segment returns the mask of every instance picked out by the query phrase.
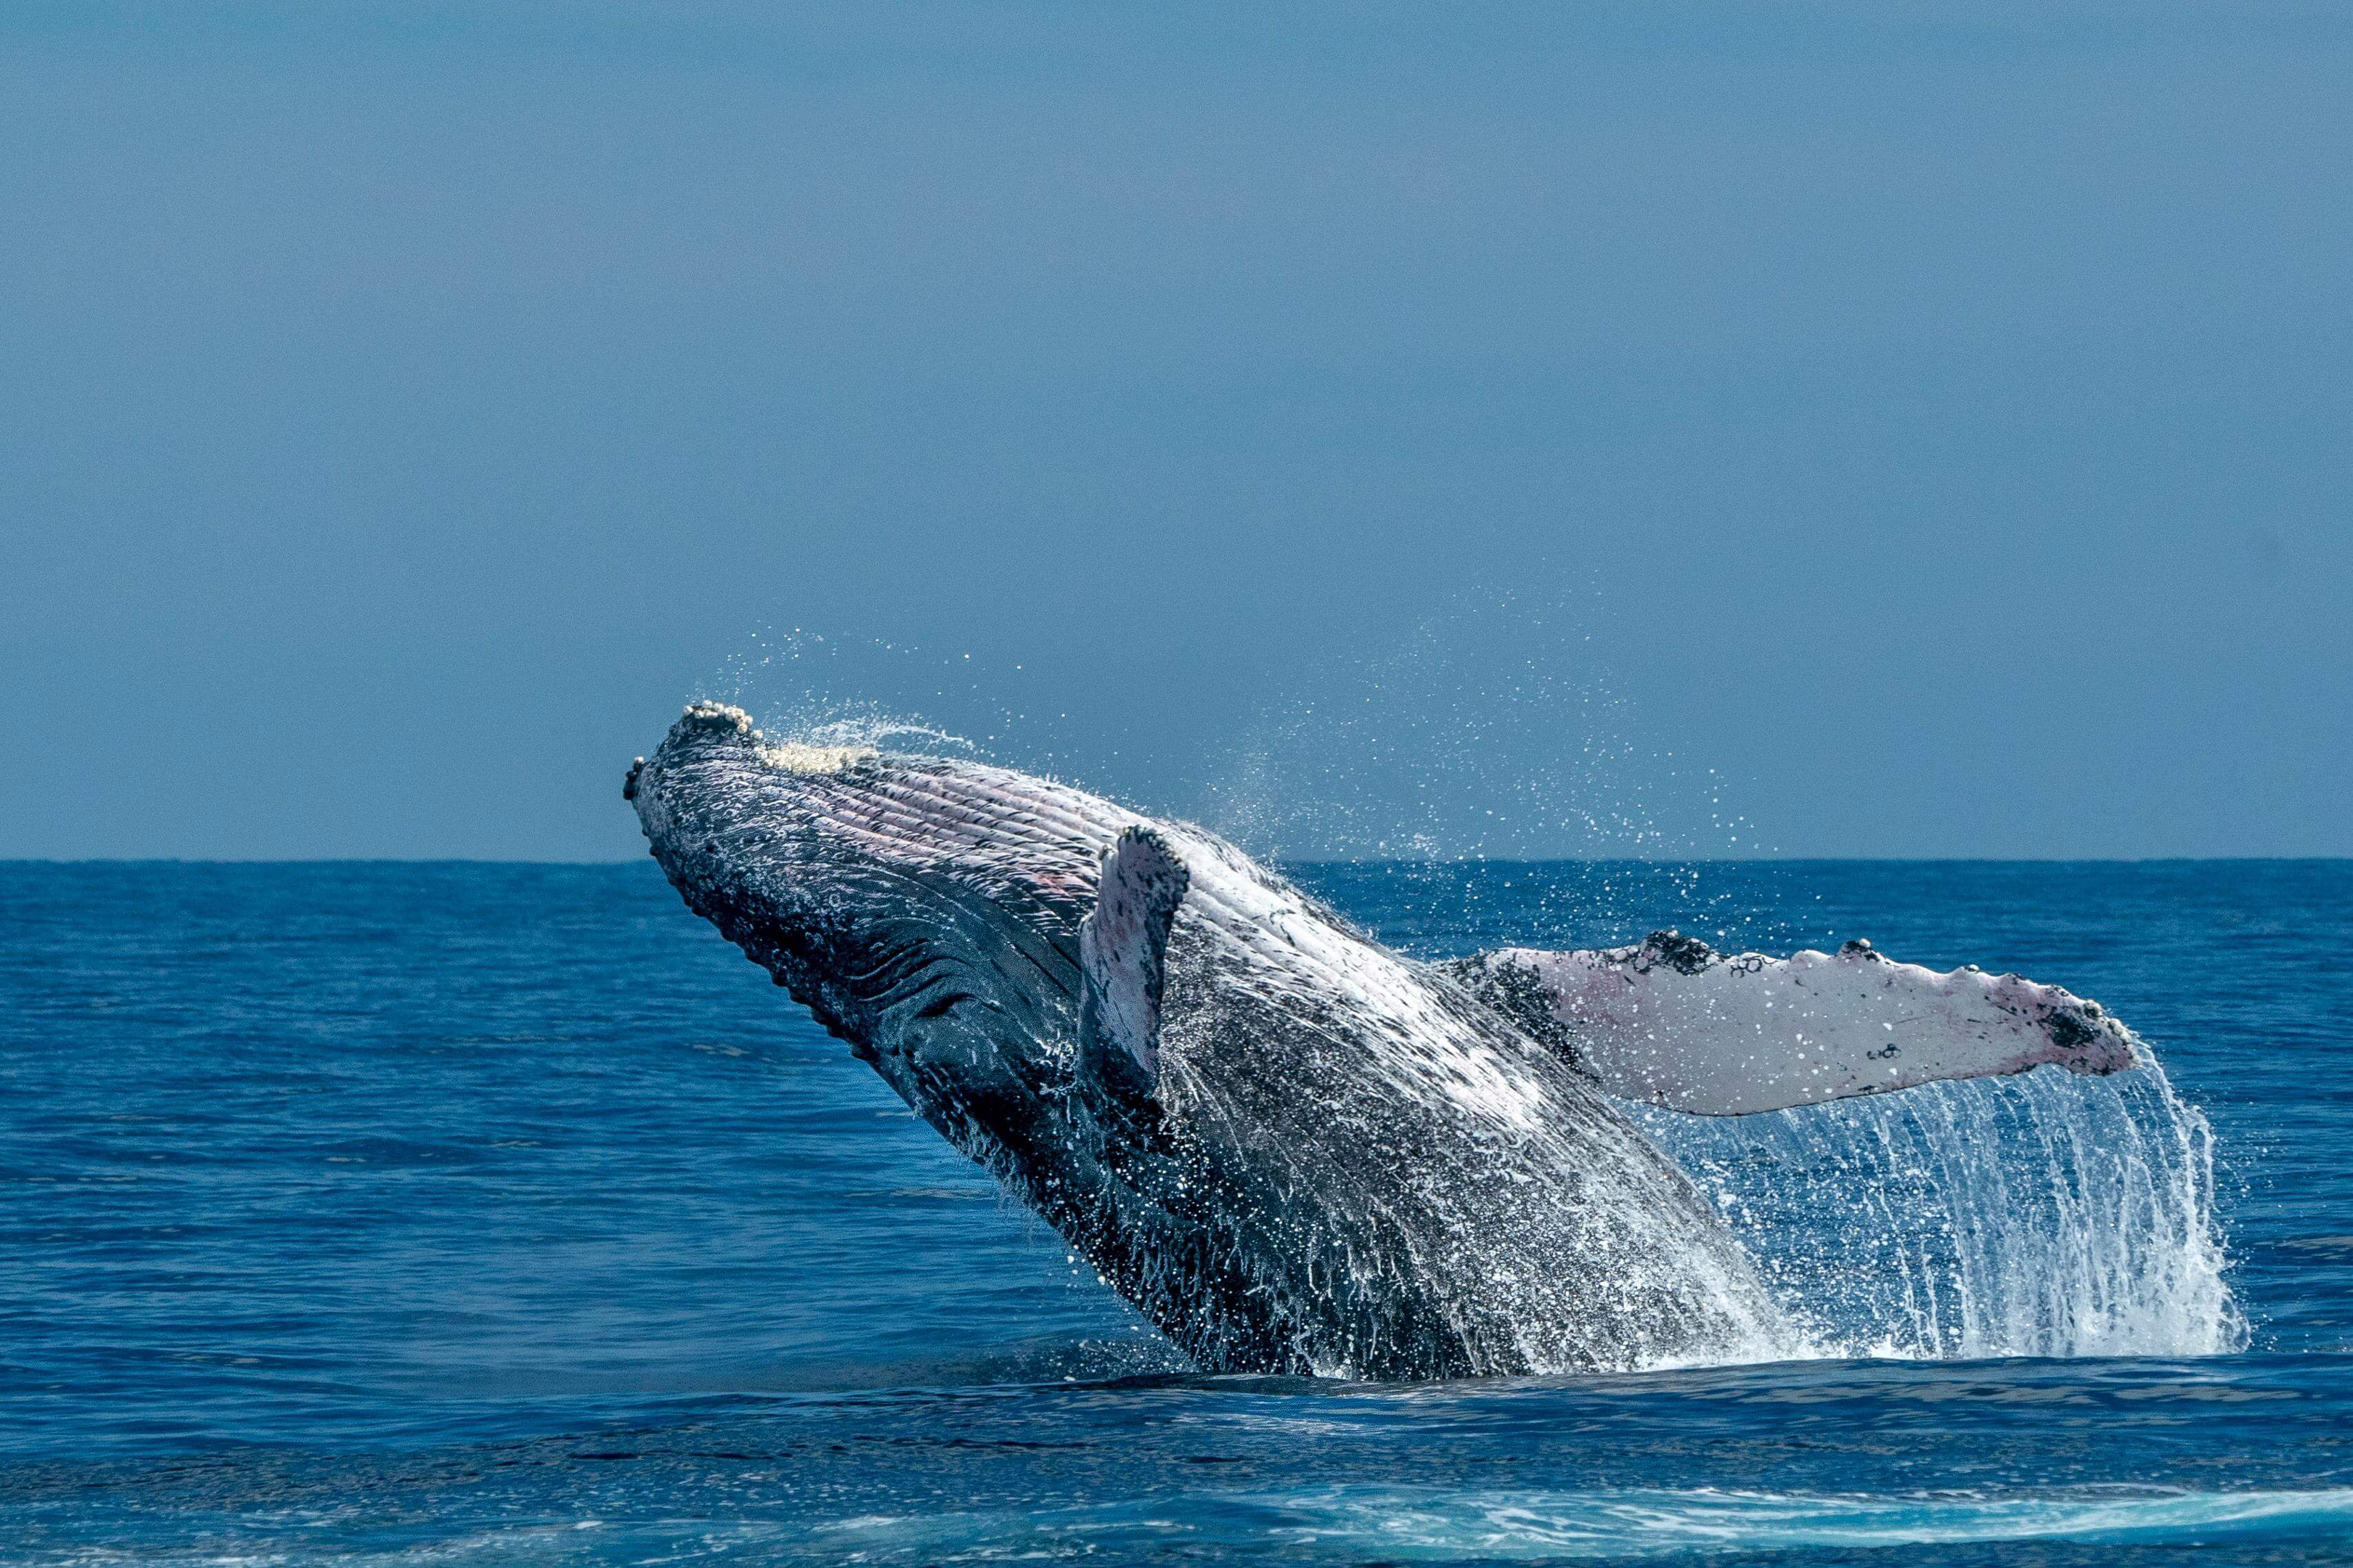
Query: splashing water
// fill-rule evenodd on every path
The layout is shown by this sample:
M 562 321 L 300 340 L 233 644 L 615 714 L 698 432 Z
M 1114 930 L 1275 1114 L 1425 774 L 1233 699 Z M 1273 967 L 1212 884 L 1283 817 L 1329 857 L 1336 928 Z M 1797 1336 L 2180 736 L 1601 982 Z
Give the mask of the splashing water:
M 2048 1068 L 2018 1078 L 1931 1084 L 1899 1094 L 1740 1118 L 1702 1119 L 1634 1107 L 1645 1130 L 1709 1192 L 1790 1315 L 1825 1354 L 1921 1359 L 2105 1355 L 2204 1356 L 2243 1349 L 2248 1331 L 2224 1278 L 2225 1252 L 2213 1210 L 2212 1133 L 2204 1113 L 2180 1099 L 2156 1063 L 2108 1079 L 2084 1079 Z
M 2248 1329 L 2226 1279 L 2209 1123 L 2154 1064 L 2111 1079 L 2081 1079 L 2052 1069 L 1757 1116 L 1712 1120 L 1627 1107 L 1644 1131 L 1706 1190 L 1812 1352 L 1822 1355 L 1962 1360 L 2019 1356 L 2210 1355 L 2244 1348 Z M 1715 776 L 1645 752 L 1630 739 L 1626 710 L 1594 670 L 1564 659 L 1561 647 L 1496 672 L 1467 654 L 1468 627 L 1505 622 L 1520 654 L 1558 633 L 1520 605 L 1424 623 L 1387 658 L 1308 683 L 1319 695 L 1268 708 L 1201 815 L 1256 849 L 1373 857 L 1404 879 L 1384 933 L 1410 952 L 1421 929 L 1502 922 L 1487 941 L 1590 939 L 1550 925 L 1592 923 L 1621 902 L 1647 910 L 1662 897 L 1703 927 L 1697 870 L 1660 860 L 1599 868 L 1557 889 L 1567 908 L 1514 900 L 1508 914 L 1475 908 L 1493 889 L 1480 861 L 1561 843 L 1652 855 L 1671 847 L 1738 850 L 1746 823 L 1726 815 Z M 765 730 L 806 743 L 985 758 L 1050 772 L 1051 728 L 976 697 L 993 679 L 960 655 L 798 631 L 762 637 L 713 683 L 712 693 L 759 708 Z M 971 737 L 909 715 L 935 702 L 973 710 Z M 838 695 L 879 680 L 893 693 L 890 702 Z M 1724 1346 L 1725 1362 L 1787 1350 Z M 1652 815 L 1672 798 L 1673 831 Z
M 1504 858 L 1724 855 L 1758 847 L 1754 828 L 1726 804 L 1725 779 L 1645 737 L 1639 715 L 1597 658 L 1573 606 L 1505 593 L 1482 603 L 1465 598 L 1402 629 L 1381 649 L 1347 649 L 1269 687 L 1259 715 L 1242 727 L 1194 814 L 1251 852 L 1277 858 L 1440 863 Z
M 950 656 L 874 638 L 838 637 L 796 628 L 784 634 L 766 630 L 753 636 L 695 695 L 730 702 L 756 712 L 763 731 L 775 739 L 818 748 L 870 748 L 910 754 L 978 757 L 990 754 L 983 742 L 913 714 L 907 701 L 947 701 L 952 688 L 966 697 L 973 683 L 968 656 Z M 852 694 L 871 681 L 894 692 L 893 700 Z M 999 713 L 990 720 L 992 730 L 1014 716 Z

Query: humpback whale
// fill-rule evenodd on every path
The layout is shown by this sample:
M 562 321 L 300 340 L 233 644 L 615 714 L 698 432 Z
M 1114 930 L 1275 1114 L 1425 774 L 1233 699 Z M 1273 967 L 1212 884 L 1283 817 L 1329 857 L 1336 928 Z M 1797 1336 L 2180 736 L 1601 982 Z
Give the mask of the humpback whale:
M 1703 1193 L 1632 1125 L 1623 1100 L 1704 1115 L 1741 1114 L 2045 1065 L 2102 1074 L 2134 1065 L 2135 1037 L 2097 1005 L 2019 977 L 1894 964 L 1858 942 L 1835 953 L 1723 954 L 1670 931 L 1620 949 L 1567 953 L 1514 948 L 1433 965 L 1407 960 L 1204 828 L 1146 817 L 1071 786 L 975 761 L 772 741 L 735 707 L 696 702 L 625 782 L 652 853 L 681 896 L 881 1075 L 913 1110 L 1050 1225 L 1202 1370 L 1400 1378 L 1641 1367 L 1799 1354 L 1800 1340 Z

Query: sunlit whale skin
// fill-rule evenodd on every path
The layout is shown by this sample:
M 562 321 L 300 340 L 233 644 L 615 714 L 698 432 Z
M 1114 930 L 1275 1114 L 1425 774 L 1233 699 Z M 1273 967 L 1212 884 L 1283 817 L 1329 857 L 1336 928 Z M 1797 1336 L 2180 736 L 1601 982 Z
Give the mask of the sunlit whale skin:
M 1147 818 L 1071 787 L 970 761 L 771 743 L 738 709 L 695 704 L 626 784 L 655 857 L 687 902 L 761 964 L 925 1120 L 1050 1224 L 1203 1370 L 1405 1378 L 1641 1366 L 1788 1355 L 1799 1342 L 1708 1202 L 1627 1120 L 1559 1017 L 1535 957 L 1584 961 L 1610 955 L 1513 955 L 1450 971 L 1405 961 L 1203 829 Z
M 1786 958 L 1716 952 L 1704 942 L 1669 930 L 1623 948 L 1568 952 L 1505 948 L 1451 962 L 1446 970 L 1567 1052 L 1613 1096 L 1694 1114 L 1745 1115 L 1905 1089 L 1937 1080 L 2018 1074 L 2046 1065 L 2098 1076 L 2132 1067 L 2140 1060 L 2137 1037 L 2097 1004 L 2016 974 L 1990 974 L 1970 964 L 1944 973 L 1885 959 L 1865 940 L 1850 941 L 1833 954 L 1806 949 Z

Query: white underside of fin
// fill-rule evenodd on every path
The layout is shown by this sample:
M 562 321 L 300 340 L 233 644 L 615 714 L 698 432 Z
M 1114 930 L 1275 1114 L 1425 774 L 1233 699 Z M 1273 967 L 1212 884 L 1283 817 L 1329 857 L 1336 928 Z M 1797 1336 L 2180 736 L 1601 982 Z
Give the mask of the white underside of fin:
M 1579 1063 L 1615 1096 L 1697 1114 L 1736 1115 L 1894 1090 L 1937 1079 L 2013 1074 L 2052 1063 L 2079 1073 L 2105 1074 L 2135 1065 L 2135 1036 L 2095 1004 L 2014 974 L 1990 975 L 1970 966 L 1944 973 L 1889 961 L 1859 942 L 1833 954 L 1808 950 L 1781 960 L 1758 954 L 1718 955 L 1694 940 L 1662 931 L 1632 948 L 1569 952 L 1508 949 L 1483 954 L 1457 970 L 1493 996 L 1498 982 L 1548 1009 Z

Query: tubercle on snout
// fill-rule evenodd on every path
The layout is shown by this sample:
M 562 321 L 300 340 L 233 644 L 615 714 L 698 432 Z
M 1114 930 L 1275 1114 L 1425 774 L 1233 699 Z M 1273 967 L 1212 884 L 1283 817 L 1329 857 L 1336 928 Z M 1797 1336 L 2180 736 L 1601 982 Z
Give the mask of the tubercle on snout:
M 668 752 L 702 739 L 742 739 L 757 748 L 764 741 L 746 711 L 739 707 L 710 700 L 698 700 L 689 703 L 666 737 L 659 752 Z M 626 802 L 635 802 L 638 796 L 640 782 L 649 760 L 641 755 L 634 758 L 626 774 L 621 795 Z
M 663 750 L 679 749 L 700 743 L 743 744 L 761 763 L 787 772 L 807 774 L 841 773 L 881 753 L 873 747 L 814 745 L 794 741 L 771 742 L 744 709 L 718 701 L 700 700 L 689 704 L 666 738 Z M 638 771 L 633 768 L 624 796 L 631 799 Z
M 697 700 L 688 704 L 671 731 L 671 740 L 698 731 L 738 735 L 758 740 L 759 734 L 747 710 L 736 706 L 710 700 Z

